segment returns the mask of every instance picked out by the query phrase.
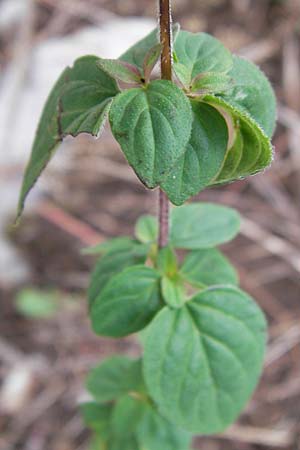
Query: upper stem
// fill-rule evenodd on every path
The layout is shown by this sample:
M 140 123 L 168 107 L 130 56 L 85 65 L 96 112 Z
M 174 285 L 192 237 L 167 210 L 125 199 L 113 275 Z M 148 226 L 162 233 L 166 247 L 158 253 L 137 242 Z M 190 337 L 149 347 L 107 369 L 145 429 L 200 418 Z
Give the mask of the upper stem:
M 159 4 L 160 6 L 160 41 L 162 45 L 161 62 L 161 78 L 165 80 L 172 80 L 172 46 L 171 42 L 172 38 L 171 33 L 171 9 L 170 0 L 160 0 Z M 169 200 L 165 193 L 160 188 L 159 193 L 159 233 L 158 244 L 160 248 L 167 246 L 169 237 Z

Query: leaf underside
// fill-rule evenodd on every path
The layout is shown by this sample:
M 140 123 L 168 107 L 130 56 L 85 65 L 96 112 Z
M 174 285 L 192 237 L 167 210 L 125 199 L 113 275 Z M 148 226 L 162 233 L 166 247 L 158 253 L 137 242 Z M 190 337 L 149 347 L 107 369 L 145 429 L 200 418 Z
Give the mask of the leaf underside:
M 75 61 L 74 66 L 65 70 L 50 93 L 42 114 L 33 145 L 31 156 L 25 172 L 18 207 L 18 217 L 21 215 L 27 195 L 50 160 L 58 146 L 66 135 L 76 136 L 81 133 L 88 133 L 94 136 L 98 135 L 106 117 L 112 99 L 119 91 L 115 80 L 97 67 L 98 58 L 94 56 L 85 56 Z

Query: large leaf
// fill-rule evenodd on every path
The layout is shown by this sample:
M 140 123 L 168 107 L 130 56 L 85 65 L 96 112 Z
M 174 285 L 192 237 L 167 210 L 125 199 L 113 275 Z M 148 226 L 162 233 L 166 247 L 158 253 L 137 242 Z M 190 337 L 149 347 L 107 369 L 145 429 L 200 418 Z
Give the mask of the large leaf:
M 177 161 L 167 177 L 161 184 L 162 189 L 166 192 L 170 200 L 176 205 L 180 205 L 192 196 L 197 194 L 208 185 L 213 178 L 217 175 L 221 168 L 227 150 L 228 134 L 226 122 L 222 115 L 214 108 L 208 105 L 195 100 L 191 102 L 193 113 L 193 122 L 191 136 L 185 152 Z
M 187 87 L 191 84 L 193 78 L 201 73 L 210 72 L 222 72 L 226 73 L 232 67 L 232 57 L 230 52 L 224 47 L 222 43 L 213 37 L 205 33 L 192 33 L 185 31 L 180 31 L 174 45 L 174 49 L 176 58 L 174 65 L 174 69 L 178 77 Z M 183 77 L 182 75 L 183 71 L 185 72 Z
M 223 166 L 216 178 L 212 180 L 211 185 L 223 183 L 243 178 L 247 176 L 256 174 L 270 165 L 273 155 L 271 142 L 260 126 L 253 120 L 247 112 L 237 108 L 219 97 L 206 96 L 205 100 L 217 108 L 227 119 L 230 132 L 233 136 L 233 143 L 231 147 L 229 146 L 224 162 Z
M 234 285 L 238 284 L 238 277 L 234 268 L 223 254 L 215 248 L 209 248 L 211 249 L 195 250 L 190 252 L 186 257 L 180 270 L 183 278 L 195 286 L 201 287 L 224 284 L 230 284 Z
M 77 60 L 72 68 L 67 68 L 60 77 L 49 96 L 43 111 L 34 141 L 30 160 L 25 171 L 18 208 L 18 217 L 22 213 L 26 196 L 52 157 L 59 143 L 68 135 L 76 136 L 84 132 L 97 136 L 100 131 L 106 117 L 112 99 L 119 91 L 115 80 L 97 67 L 98 58 L 93 56 L 86 56 Z
M 197 294 L 185 307 L 175 310 L 166 307 L 158 314 L 146 332 L 144 360 L 144 376 L 150 394 L 158 406 L 159 410 L 166 418 L 192 432 L 207 434 L 220 432 L 235 420 L 249 399 L 257 383 L 262 368 L 266 336 L 266 325 L 264 317 L 260 309 L 248 295 L 235 288 L 216 287 Z
M 144 263 L 147 257 L 148 247 L 140 244 L 136 241 L 131 239 L 127 241 L 118 241 L 119 247 L 115 244 L 112 250 L 102 256 L 97 263 L 92 273 L 88 293 L 89 306 L 91 306 L 94 301 L 111 277 L 112 277 L 126 268 L 135 265 Z
M 194 250 L 199 249 L 217 246 L 234 238 L 239 231 L 240 223 L 240 216 L 236 211 L 230 208 L 215 204 L 205 203 L 195 203 L 172 209 L 171 220 L 170 242 L 174 247 Z
M 143 65 L 146 56 L 148 52 L 160 42 L 159 35 L 159 30 L 157 26 L 154 30 L 131 47 L 123 54 L 118 58 L 121 60 L 135 65 L 141 69 L 143 69 Z M 176 39 L 179 29 L 179 24 L 173 24 L 172 28 L 173 40 Z
M 189 139 L 191 130 L 192 115 L 190 103 L 184 93 L 172 82 L 165 80 L 157 80 L 150 83 L 147 87 L 131 89 L 121 93 L 115 99 L 109 113 L 110 121 L 113 134 L 120 145 L 128 161 L 144 184 L 150 188 L 156 187 L 167 175 L 178 158 L 184 153 L 186 145 Z
M 113 337 L 122 337 L 141 330 L 150 322 L 161 306 L 161 300 L 159 288 L 159 273 L 150 267 L 140 266 L 133 266 L 125 270 L 111 279 L 92 303 L 91 312 L 92 325 L 96 334 Z
M 132 360 L 124 356 L 115 356 L 106 360 L 96 367 L 91 370 L 87 379 L 87 389 L 99 403 L 115 400 L 130 392 L 137 392 L 143 388 L 143 381 L 141 367 L 141 360 Z
M 234 55 L 233 60 L 233 66 L 228 75 L 233 79 L 233 88 L 222 95 L 223 98 L 237 108 L 247 112 L 263 129 L 267 136 L 271 137 L 274 131 L 276 119 L 276 99 L 272 88 L 268 80 L 262 71 L 254 64 Z

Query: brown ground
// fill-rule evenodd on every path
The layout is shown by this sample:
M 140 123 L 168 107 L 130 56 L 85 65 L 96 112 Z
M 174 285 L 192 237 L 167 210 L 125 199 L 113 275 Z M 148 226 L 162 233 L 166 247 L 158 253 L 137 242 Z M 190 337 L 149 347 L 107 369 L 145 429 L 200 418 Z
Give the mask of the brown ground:
M 80 254 L 81 247 L 98 239 L 132 232 L 134 220 L 142 213 L 156 211 L 156 192 L 146 192 L 126 166 L 108 132 L 100 142 L 78 139 L 74 147 L 72 164 L 67 173 L 48 171 L 49 195 L 10 237 L 29 261 L 32 272 L 31 284 L 46 289 L 56 287 L 63 302 L 59 313 L 52 319 L 34 321 L 25 318 L 16 312 L 13 301 L 20 286 L 0 290 L 0 378 L 6 380 L 12 370 L 26 370 L 30 380 L 30 388 L 17 414 L 0 416 L 0 448 L 4 450 L 82 450 L 87 448 L 88 433 L 84 430 L 76 405 L 87 370 L 104 356 L 118 351 L 136 355 L 138 348 L 134 338 L 115 341 L 97 338 L 90 332 L 85 303 L 85 295 L 91 259 Z M 299 203 L 300 165 L 298 144 L 300 136 L 300 69 L 299 60 L 300 0 L 281 1 L 215 0 L 176 0 L 174 4 L 174 20 L 180 19 L 183 29 L 211 31 L 232 49 L 250 57 L 262 66 L 275 86 L 279 101 L 279 123 L 275 137 L 276 158 L 271 170 L 262 175 L 219 189 L 210 190 L 199 195 L 199 199 L 219 202 L 236 207 L 245 217 L 241 235 L 224 249 L 239 269 L 242 286 L 256 298 L 266 313 L 270 323 L 270 343 L 263 378 L 252 402 L 237 424 L 222 438 L 199 438 L 196 448 L 208 450 L 263 450 L 275 448 L 289 450 L 300 449 L 299 431 L 300 403 L 300 307 L 299 296 L 300 278 L 300 214 Z M 123 15 L 154 15 L 154 0 L 92 0 L 78 1 L 38 0 L 34 38 L 44 38 L 69 32 L 87 23 L 93 23 L 96 15 L 105 18 L 108 11 Z M 11 36 L 7 35 L 0 43 L 0 63 L 9 64 L 11 52 Z

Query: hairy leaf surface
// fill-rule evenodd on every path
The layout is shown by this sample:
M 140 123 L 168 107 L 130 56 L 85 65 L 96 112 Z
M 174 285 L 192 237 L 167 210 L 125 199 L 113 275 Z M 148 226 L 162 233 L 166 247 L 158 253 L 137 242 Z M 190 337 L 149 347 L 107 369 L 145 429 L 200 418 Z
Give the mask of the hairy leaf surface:
M 236 211 L 230 208 L 215 204 L 205 203 L 195 203 L 172 209 L 171 217 L 170 243 L 176 248 L 182 248 L 194 250 L 199 249 L 213 247 L 226 242 L 234 238 L 239 231 L 240 225 L 240 216 Z
M 18 216 L 21 215 L 27 195 L 52 157 L 57 147 L 66 135 L 76 136 L 84 132 L 97 136 L 105 120 L 112 99 L 119 91 L 115 80 L 97 66 L 98 57 L 86 56 L 75 61 L 74 66 L 65 70 L 55 85 L 49 96 L 43 111 L 33 145 L 31 156 L 25 172 L 18 207 Z
M 123 54 L 118 58 L 121 60 L 135 65 L 141 69 L 143 69 L 143 65 L 145 58 L 146 54 L 155 46 L 160 43 L 159 34 L 159 30 L 157 26 L 156 28 L 143 38 L 131 47 Z M 173 42 L 177 37 L 179 30 L 179 24 L 175 23 L 172 27 Z
M 180 31 L 174 45 L 174 50 L 176 57 L 174 64 L 174 70 L 181 82 L 187 86 L 192 83 L 192 79 L 201 73 L 208 72 L 225 72 L 229 71 L 232 65 L 232 57 L 230 52 L 223 45 L 220 41 L 205 33 L 193 33 L 185 31 Z M 180 66 L 178 71 L 177 66 L 178 63 L 184 66 L 187 71 L 182 78 L 183 71 Z
M 191 251 L 186 257 L 180 270 L 181 275 L 189 282 L 193 285 L 200 287 L 225 284 L 230 284 L 234 285 L 238 284 L 238 277 L 234 268 L 223 254 L 219 250 L 213 248 Z
M 215 287 L 197 294 L 185 307 L 176 310 L 165 307 L 156 317 L 146 332 L 144 360 L 144 376 L 150 394 L 158 406 L 159 410 L 166 418 L 192 432 L 207 434 L 221 432 L 236 419 L 251 395 L 257 383 L 262 367 L 266 336 L 266 323 L 262 312 L 249 296 L 236 288 Z
M 232 89 L 221 95 L 224 99 L 237 108 L 248 113 L 262 128 L 268 137 L 271 138 L 274 131 L 276 120 L 276 101 L 274 93 L 270 83 L 262 71 L 253 63 L 237 56 L 233 56 L 233 66 L 229 74 L 233 82 Z
M 144 328 L 152 319 L 161 307 L 161 299 L 159 287 L 159 273 L 150 267 L 140 266 L 133 266 L 114 276 L 110 280 L 92 303 L 91 312 L 91 317 L 93 329 L 96 334 L 113 337 L 122 337 L 138 331 Z
M 161 188 L 165 191 L 172 203 L 176 205 L 181 205 L 190 197 L 197 194 L 209 184 L 216 176 L 221 169 L 227 148 L 228 136 L 227 126 L 224 118 L 216 109 L 207 104 L 196 101 L 191 101 L 193 113 L 193 122 L 191 136 L 186 148 L 185 152 L 177 161 L 169 174 L 161 184 Z
M 185 94 L 172 82 L 165 80 L 157 80 L 150 83 L 147 87 L 127 90 L 116 97 L 113 103 L 109 114 L 112 131 L 114 136 L 119 143 L 128 161 L 142 182 L 149 188 L 154 188 L 165 178 L 178 158 L 184 153 L 186 145 L 190 137 L 192 117 L 191 106 Z

